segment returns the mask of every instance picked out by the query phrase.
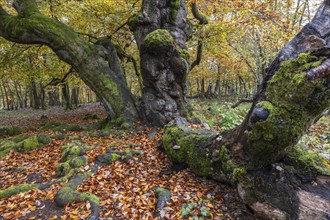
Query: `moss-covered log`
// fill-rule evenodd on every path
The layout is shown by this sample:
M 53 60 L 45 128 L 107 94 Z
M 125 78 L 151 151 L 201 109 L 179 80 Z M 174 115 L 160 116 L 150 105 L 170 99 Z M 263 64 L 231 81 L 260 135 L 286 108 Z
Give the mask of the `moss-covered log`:
M 109 47 L 111 42 L 96 44 L 90 43 L 72 29 L 59 21 L 45 16 L 38 10 L 36 2 L 32 0 L 14 0 L 14 6 L 19 16 L 9 14 L 0 6 L 0 35 L 7 40 L 23 44 L 41 44 L 49 46 L 58 56 L 62 60 L 72 66 L 79 74 L 81 78 L 97 95 L 103 102 L 107 111 L 112 118 L 117 118 L 119 123 L 128 122 L 130 123 L 138 120 L 138 114 L 135 106 L 134 99 L 126 84 L 122 73 L 118 67 L 118 59 L 110 59 L 117 56 L 116 51 Z

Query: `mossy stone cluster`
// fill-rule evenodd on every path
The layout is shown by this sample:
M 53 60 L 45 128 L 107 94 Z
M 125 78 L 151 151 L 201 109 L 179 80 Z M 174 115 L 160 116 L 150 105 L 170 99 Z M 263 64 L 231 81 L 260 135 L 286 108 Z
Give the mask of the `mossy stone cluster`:
M 41 135 L 23 136 L 14 138 L 10 138 L 6 139 L 0 141 L 0 157 L 7 155 L 10 151 L 15 150 L 19 152 L 26 152 L 35 150 L 44 146 L 51 143 L 51 138 L 47 135 L 39 134 Z
M 79 174 L 75 175 L 74 177 L 70 179 L 70 181 L 61 188 L 57 194 L 55 198 L 55 203 L 60 207 L 64 207 L 66 204 L 71 203 L 77 201 L 89 201 L 94 203 L 98 205 L 99 203 L 99 198 L 96 196 L 92 194 L 88 193 L 80 193 L 75 191 L 78 185 L 82 184 L 84 181 L 92 175 L 92 173 L 88 172 L 87 173 Z
M 269 115 L 267 119 L 256 122 L 248 133 L 250 155 L 252 160 L 251 164 L 254 166 L 260 166 L 271 163 L 284 156 L 287 152 L 300 138 L 313 121 L 317 117 L 327 108 L 330 106 L 330 101 L 329 80 L 325 79 L 309 80 L 307 78 L 306 72 L 312 68 L 320 65 L 323 59 L 307 54 L 300 54 L 298 58 L 293 59 L 286 61 L 281 64 L 280 68 L 269 82 L 266 95 L 266 100 L 257 104 L 257 106 L 268 111 Z
M 85 145 L 79 142 L 72 142 L 68 144 L 61 147 L 61 150 L 63 150 L 62 156 L 60 162 L 62 162 L 58 164 L 56 168 L 56 176 L 58 177 L 62 177 L 67 175 L 70 174 L 73 169 L 79 168 L 87 165 L 89 163 L 88 162 L 87 158 L 83 156 L 87 150 L 91 149 L 93 147 Z

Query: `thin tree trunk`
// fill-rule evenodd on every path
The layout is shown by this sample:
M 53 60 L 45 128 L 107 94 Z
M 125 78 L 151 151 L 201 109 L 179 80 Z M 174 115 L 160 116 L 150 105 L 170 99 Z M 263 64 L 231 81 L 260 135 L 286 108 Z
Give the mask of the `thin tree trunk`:
M 72 109 L 72 105 L 70 95 L 70 89 L 68 84 L 66 83 L 62 85 L 62 90 L 63 98 L 65 105 L 65 110 L 70 110 Z
M 33 99 L 32 104 L 33 102 L 32 107 L 35 109 L 39 109 L 40 107 L 40 101 L 38 93 L 36 84 L 33 78 L 32 80 L 31 85 L 32 97 L 32 101 Z

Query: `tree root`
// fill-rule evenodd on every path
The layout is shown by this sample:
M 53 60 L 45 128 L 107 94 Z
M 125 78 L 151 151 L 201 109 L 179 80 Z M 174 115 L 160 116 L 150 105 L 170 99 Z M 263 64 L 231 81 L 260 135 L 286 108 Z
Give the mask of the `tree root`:
M 156 212 L 156 216 L 161 216 L 161 212 L 165 206 L 167 202 L 169 202 L 171 199 L 171 192 L 168 190 L 164 188 L 158 187 L 157 186 L 154 190 L 155 195 L 157 200 Z

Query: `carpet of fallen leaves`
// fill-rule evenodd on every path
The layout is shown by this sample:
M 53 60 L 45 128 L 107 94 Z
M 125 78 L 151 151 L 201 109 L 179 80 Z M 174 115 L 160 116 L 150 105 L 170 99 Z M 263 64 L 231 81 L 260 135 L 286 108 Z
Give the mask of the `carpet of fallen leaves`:
M 150 139 L 151 129 L 146 129 L 135 133 L 131 132 L 120 136 L 113 135 L 98 137 L 83 136 L 82 141 L 96 148 L 85 153 L 89 161 L 89 165 L 81 168 L 80 172 L 86 172 L 93 164 L 97 156 L 104 153 L 111 147 L 114 151 L 137 150 L 143 151 L 141 155 L 135 157 L 127 162 L 116 162 L 110 165 L 100 167 L 97 173 L 80 185 L 77 190 L 81 192 L 90 192 L 100 197 L 101 219 L 160 219 L 155 216 L 156 200 L 153 190 L 156 187 L 163 187 L 169 189 L 173 197 L 160 214 L 165 219 L 182 219 L 180 214 L 183 204 L 196 203 L 203 200 L 203 206 L 211 213 L 207 219 L 230 219 L 247 214 L 251 218 L 243 204 L 235 196 L 234 191 L 227 186 L 222 186 L 210 180 L 195 176 L 189 169 L 178 172 L 171 170 L 171 164 L 163 151 L 158 148 L 156 142 L 161 138 L 162 130 L 158 130 L 155 136 Z M 81 132 L 70 132 L 71 136 L 63 140 L 53 139 L 51 144 L 41 149 L 26 153 L 13 152 L 0 160 L 0 190 L 17 184 L 34 183 L 48 183 L 55 180 L 55 168 L 61 157 L 61 151 L 59 147 L 71 141 L 72 135 L 85 135 Z M 67 205 L 64 209 L 57 207 L 53 201 L 57 191 L 66 183 L 61 183 L 43 191 L 36 189 L 13 196 L 7 199 L 0 199 L 0 219 L 59 219 L 63 220 L 70 219 L 85 219 L 90 213 L 91 205 L 87 202 L 78 202 Z M 64 114 L 57 113 L 49 118 L 57 118 L 57 121 L 72 121 L 72 119 L 63 120 Z M 197 216 L 201 213 L 197 209 L 192 211 L 193 215 Z M 104 114 L 96 107 L 92 107 L 98 114 Z M 18 172 L 14 172 L 15 168 L 25 167 Z M 77 123 L 78 117 L 74 116 Z

